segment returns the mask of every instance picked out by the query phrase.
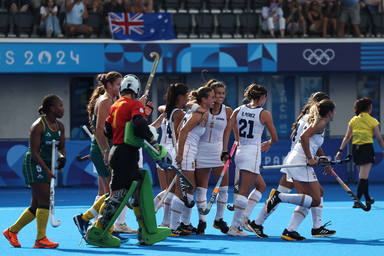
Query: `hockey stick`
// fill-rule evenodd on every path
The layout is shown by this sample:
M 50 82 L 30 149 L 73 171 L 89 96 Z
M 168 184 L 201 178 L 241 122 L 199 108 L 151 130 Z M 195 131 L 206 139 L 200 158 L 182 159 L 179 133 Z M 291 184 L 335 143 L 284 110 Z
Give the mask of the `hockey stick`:
M 193 189 L 193 185 L 192 184 L 187 177 L 182 174 L 182 172 L 171 163 L 166 162 L 166 161 L 159 160 L 155 162 L 164 170 L 170 169 L 173 170 L 180 179 L 180 183 L 181 189 L 183 193 L 183 197 L 184 203 L 188 208 L 192 208 L 194 206 L 194 202 L 193 200 L 190 204 L 188 201 L 187 196 L 187 190 L 189 191 Z M 144 139 L 144 143 L 148 148 L 154 152 L 158 152 L 159 151 L 150 144 L 150 143 L 145 140 Z
M 233 202 L 235 202 L 238 194 L 239 192 L 239 186 L 240 172 L 236 166 L 235 170 L 234 187 L 233 189 L 234 193 L 233 198 Z M 228 204 L 227 207 L 228 210 L 233 211 L 234 211 L 234 205 L 232 204 L 233 205 Z
M 188 199 L 187 192 L 184 190 L 191 190 L 193 189 L 193 185 L 192 188 L 191 188 L 185 185 L 180 175 L 179 174 L 180 180 L 180 184 L 183 196 L 183 200 L 186 207 L 191 208 L 194 206 L 195 202 L 193 201 L 189 202 Z M 175 184 L 176 182 L 177 176 L 175 176 L 165 192 L 164 196 L 160 202 L 159 202 L 157 210 L 162 205 L 170 191 Z M 176 136 L 172 119 L 172 117 L 171 115 L 169 122 L 170 120 L 170 127 L 171 131 L 172 143 L 175 148 L 176 153 L 177 155 L 177 147 Z M 190 181 L 187 178 L 188 182 Z M 180 170 L 179 173 L 181 174 Z M 190 185 L 192 185 L 191 182 Z
M 90 131 L 86 125 L 83 125 L 82 128 L 85 132 L 90 138 L 91 140 L 95 137 L 94 136 Z
M 338 182 L 350 196 L 360 207 L 361 208 L 365 211 L 370 211 L 371 209 L 371 204 L 367 203 L 366 205 L 361 202 L 360 200 L 343 181 L 336 173 L 333 169 L 331 172 L 331 174 Z
M 76 156 L 76 160 L 80 162 L 88 160 L 90 160 L 90 155 L 89 154 L 84 156 L 78 155 Z
M 233 155 L 235 150 L 236 150 L 237 144 L 238 143 L 234 142 L 231 149 L 230 154 L 230 158 L 226 161 L 220 176 L 216 184 L 206 208 L 205 209 L 201 208 L 198 208 L 199 213 L 203 215 L 207 215 L 212 207 L 213 203 L 215 200 L 219 192 L 219 189 L 224 176 L 229 166 L 230 160 L 231 159 Z
M 273 165 L 261 166 L 260 169 L 268 170 L 269 169 L 276 169 L 287 168 L 302 167 L 306 167 L 309 165 L 304 163 L 302 164 L 291 164 Z M 321 167 L 327 166 L 345 163 L 345 162 L 349 162 L 351 160 L 351 156 L 349 155 L 344 159 L 340 160 L 326 161 L 320 161 L 318 162 L 318 166 L 323 166 Z
M 157 67 L 160 57 L 158 53 L 156 52 L 151 52 L 150 55 L 151 58 L 155 57 L 153 64 L 152 69 L 146 84 L 144 92 L 144 95 L 148 95 L 153 78 L 156 72 Z
M 57 227 L 61 224 L 61 220 L 57 219 L 59 220 L 55 221 L 54 207 L 55 193 L 55 179 L 53 178 L 51 178 L 50 185 L 50 205 L 49 209 L 50 215 L 50 222 L 53 227 Z M 54 172 L 55 164 L 55 152 L 56 140 L 52 140 L 52 148 L 51 167 L 51 171 Z
M 155 162 L 162 168 L 165 169 L 170 169 L 174 171 L 183 181 L 183 183 L 187 183 L 185 185 L 187 190 L 191 190 L 193 189 L 193 185 L 192 184 L 187 177 L 184 176 L 172 163 L 168 163 L 164 161 L 159 160 Z M 153 151 L 156 152 L 158 152 L 159 151 L 148 142 L 149 141 L 144 140 L 144 144 Z

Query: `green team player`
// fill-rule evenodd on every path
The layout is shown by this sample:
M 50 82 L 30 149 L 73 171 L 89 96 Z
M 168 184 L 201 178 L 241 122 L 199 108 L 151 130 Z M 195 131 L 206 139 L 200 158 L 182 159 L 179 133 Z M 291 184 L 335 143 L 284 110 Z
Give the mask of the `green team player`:
M 50 182 L 51 178 L 55 178 L 54 170 L 51 170 L 52 142 L 54 139 L 58 144 L 58 164 L 57 169 L 63 168 L 66 162 L 65 153 L 65 137 L 63 124 L 56 119 L 63 117 L 64 109 L 62 100 L 57 95 L 47 95 L 43 100 L 42 104 L 39 109 L 39 112 L 42 116 L 33 123 L 30 132 L 30 139 L 29 148 L 25 155 L 23 163 L 23 174 L 25 178 L 26 184 L 31 186 L 32 200 L 29 208 L 25 209 L 17 221 L 10 227 L 2 232 L 11 245 L 15 247 L 21 247 L 17 237 L 18 232 L 25 226 L 31 222 L 36 218 L 37 226 L 37 235 L 34 248 L 56 248 L 59 244 L 55 242 L 51 242 L 46 236 L 46 228 L 49 216 L 50 194 Z

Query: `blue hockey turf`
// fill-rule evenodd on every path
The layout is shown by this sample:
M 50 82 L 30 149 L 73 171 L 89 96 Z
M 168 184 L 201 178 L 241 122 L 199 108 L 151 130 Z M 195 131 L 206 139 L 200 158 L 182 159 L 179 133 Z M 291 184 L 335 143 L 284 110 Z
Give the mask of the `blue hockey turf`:
M 331 219 L 332 225 L 328 228 L 337 230 L 336 235 L 326 238 L 311 238 L 312 221 L 310 213 L 297 231 L 308 239 L 302 242 L 288 242 L 281 239 L 280 235 L 289 222 L 294 206 L 282 203 L 264 225 L 265 231 L 270 237 L 266 239 L 259 239 L 254 235 L 250 233 L 248 237 L 242 238 L 230 237 L 213 228 L 212 224 L 216 209 L 214 205 L 207 217 L 207 224 L 206 235 L 202 236 L 194 235 L 182 238 L 169 238 L 152 246 L 143 246 L 137 245 L 136 235 L 126 235 L 131 239 L 119 248 L 99 248 L 88 245 L 83 241 L 80 245 L 80 235 L 71 217 L 86 210 L 92 203 L 96 192 L 96 188 L 56 188 L 56 219 L 61 219 L 62 223 L 58 228 L 52 228 L 49 223 L 47 230 L 47 236 L 53 241 L 59 242 L 60 246 L 56 249 L 33 249 L 34 240 L 36 235 L 36 221 L 32 222 L 19 232 L 19 238 L 22 248 L 13 248 L 4 237 L 0 238 L 0 256 L 24 256 L 37 255 L 41 256 L 90 255 L 144 255 L 215 255 L 308 255 L 315 256 L 346 255 L 350 256 L 359 255 L 374 256 L 384 255 L 384 227 L 383 223 L 384 197 L 383 185 L 370 185 L 370 192 L 376 201 L 369 213 L 359 209 L 352 209 L 353 202 L 343 189 L 338 185 L 326 185 L 323 215 L 323 224 Z M 24 209 L 29 205 L 30 191 L 26 189 L 1 189 L 0 194 L 3 204 L 0 208 L 1 230 L 3 230 L 15 222 Z M 267 188 L 260 203 L 256 207 L 251 217 L 256 218 L 271 188 Z M 127 222 L 130 227 L 138 228 L 132 211 L 128 211 Z M 195 207 L 192 216 L 192 224 L 196 226 L 198 222 L 197 210 Z M 225 220 L 230 223 L 234 214 L 226 209 Z M 157 214 L 158 224 L 162 218 L 162 209 Z M 356 187 L 351 184 L 351 190 L 356 191 Z M 232 194 L 228 200 L 232 201 Z

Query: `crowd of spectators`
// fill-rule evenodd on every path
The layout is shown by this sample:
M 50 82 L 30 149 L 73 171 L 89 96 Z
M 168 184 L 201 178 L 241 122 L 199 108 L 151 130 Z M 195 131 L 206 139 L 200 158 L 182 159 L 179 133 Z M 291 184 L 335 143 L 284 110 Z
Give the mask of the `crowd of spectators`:
M 384 0 L 258 0 L 265 4 L 258 12 L 251 10 L 256 15 L 261 15 L 261 36 L 274 37 L 303 37 L 314 36 L 327 38 L 332 37 L 344 37 L 346 29 L 356 37 L 360 37 L 360 16 L 362 12 L 372 14 L 383 13 Z M 8 12 L 10 17 L 10 27 L 9 34 L 16 34 L 14 16 L 18 13 L 31 13 L 34 18 L 34 33 L 43 37 L 78 37 L 76 36 L 91 37 L 94 28 L 86 22 L 90 15 L 99 15 L 102 19 L 104 35 L 109 38 L 108 12 L 150 13 L 154 11 L 154 0 L 1 0 L 0 10 Z

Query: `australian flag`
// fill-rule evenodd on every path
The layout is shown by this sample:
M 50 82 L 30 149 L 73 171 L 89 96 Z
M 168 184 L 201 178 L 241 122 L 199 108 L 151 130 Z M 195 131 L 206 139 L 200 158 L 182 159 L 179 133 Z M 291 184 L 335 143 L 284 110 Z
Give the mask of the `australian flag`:
M 111 30 L 113 39 L 125 40 L 129 39 L 139 41 L 162 40 L 166 40 L 175 38 L 173 28 L 171 15 L 168 13 L 153 13 L 149 14 L 137 13 L 117 13 L 111 12 L 107 15 L 109 16 L 110 30 Z

